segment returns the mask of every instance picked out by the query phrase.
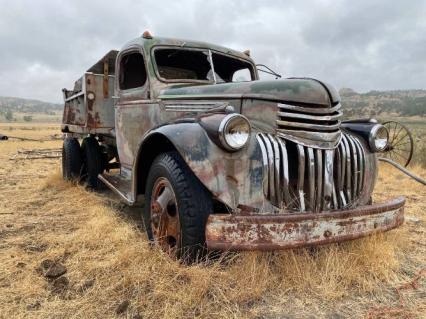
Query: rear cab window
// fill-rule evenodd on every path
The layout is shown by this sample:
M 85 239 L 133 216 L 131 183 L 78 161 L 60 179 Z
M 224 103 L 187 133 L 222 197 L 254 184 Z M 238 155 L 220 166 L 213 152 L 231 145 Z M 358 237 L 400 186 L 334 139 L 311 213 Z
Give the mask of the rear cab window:
M 147 76 L 143 56 L 138 52 L 130 52 L 121 57 L 120 64 L 119 82 L 119 86 L 120 90 L 126 90 L 138 88 L 144 86 L 147 80 Z

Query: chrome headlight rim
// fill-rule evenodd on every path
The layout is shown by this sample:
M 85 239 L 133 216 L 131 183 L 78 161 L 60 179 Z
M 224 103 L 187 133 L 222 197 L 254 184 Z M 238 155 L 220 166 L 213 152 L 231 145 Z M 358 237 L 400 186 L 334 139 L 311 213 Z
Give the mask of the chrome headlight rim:
M 371 129 L 369 134 L 369 138 L 368 139 L 370 148 L 375 152 L 381 152 L 385 151 L 387 146 L 389 142 L 389 133 L 388 131 L 383 125 L 379 124 L 375 124 Z M 380 130 L 384 130 L 386 133 L 386 144 L 382 147 L 377 147 L 376 142 L 377 136 Z
M 225 116 L 221 121 L 218 130 L 218 134 L 219 140 L 221 144 L 226 150 L 231 151 L 237 151 L 243 149 L 247 144 L 250 138 L 251 132 L 251 126 L 249 120 L 244 116 L 240 114 L 236 113 L 232 113 Z M 245 142 L 239 146 L 233 146 L 229 144 L 226 138 L 227 131 L 230 125 L 233 121 L 237 121 L 238 120 L 242 120 L 246 122 L 247 124 L 248 130 L 248 134 L 247 138 Z

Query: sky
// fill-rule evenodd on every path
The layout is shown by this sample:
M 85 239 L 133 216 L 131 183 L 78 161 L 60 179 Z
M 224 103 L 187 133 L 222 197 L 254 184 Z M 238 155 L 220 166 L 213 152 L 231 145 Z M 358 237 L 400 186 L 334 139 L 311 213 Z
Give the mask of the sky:
M 51 102 L 62 102 L 62 87 L 72 88 L 75 81 L 110 49 L 119 49 L 128 41 L 141 35 L 147 29 L 154 35 L 211 42 L 242 51 L 250 48 L 252 58 L 258 63 L 266 64 L 285 77 L 313 77 L 327 82 L 338 88 L 348 87 L 362 93 L 371 90 L 426 89 L 426 0 L 408 0 L 382 1 L 366 0 L 244 1 L 221 0 L 213 1 L 203 0 L 155 1 L 139 0 L 104 1 L 78 0 L 61 1 L 51 0 L 0 0 L 0 96 L 12 96 L 38 99 Z

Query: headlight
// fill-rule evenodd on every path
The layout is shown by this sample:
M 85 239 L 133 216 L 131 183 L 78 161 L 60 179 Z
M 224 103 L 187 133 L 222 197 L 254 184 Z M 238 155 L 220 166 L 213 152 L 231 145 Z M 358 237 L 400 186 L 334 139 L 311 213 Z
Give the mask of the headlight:
M 369 144 L 372 150 L 376 152 L 380 152 L 385 150 L 388 143 L 389 133 L 388 135 L 388 130 L 383 126 L 379 124 L 375 124 L 372 128 L 370 132 L 369 139 Z
M 244 147 L 248 141 L 251 131 L 250 124 L 247 118 L 239 114 L 234 113 L 228 115 L 223 118 L 219 126 L 219 139 L 224 148 L 230 151 L 235 151 L 240 149 Z

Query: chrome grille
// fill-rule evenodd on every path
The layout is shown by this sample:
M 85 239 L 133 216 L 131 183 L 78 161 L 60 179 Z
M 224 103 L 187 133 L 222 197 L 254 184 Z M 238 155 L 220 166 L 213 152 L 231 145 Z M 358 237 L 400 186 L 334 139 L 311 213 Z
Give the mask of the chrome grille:
M 278 103 L 277 118 L 276 122 L 277 126 L 277 135 L 295 142 L 298 141 L 307 146 L 311 147 L 322 143 L 325 148 L 333 148 L 339 143 L 341 135 L 340 128 L 341 123 L 340 118 L 343 113 L 339 110 L 342 105 L 338 104 L 332 107 L 325 106 L 311 105 L 298 106 L 294 105 Z
M 265 196 L 275 206 L 296 211 L 325 211 L 350 207 L 359 197 L 364 186 L 365 168 L 365 152 L 361 143 L 357 138 L 348 134 L 342 134 L 342 138 L 338 146 L 334 149 L 316 149 L 298 144 L 270 134 L 261 133 L 256 136 L 262 152 L 264 173 L 263 188 Z

